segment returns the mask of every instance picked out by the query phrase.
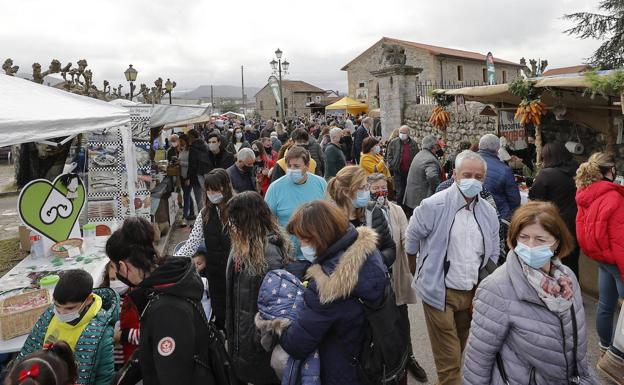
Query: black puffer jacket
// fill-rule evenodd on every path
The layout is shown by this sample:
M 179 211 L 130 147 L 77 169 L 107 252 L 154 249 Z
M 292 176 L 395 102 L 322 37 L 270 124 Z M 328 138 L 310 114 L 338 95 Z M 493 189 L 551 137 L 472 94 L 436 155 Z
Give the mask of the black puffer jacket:
M 198 311 L 203 311 L 200 301 L 204 292 L 204 287 L 191 259 L 182 257 L 168 257 L 166 262 L 153 271 L 149 277 L 143 280 L 139 286 L 129 294 L 141 315 L 139 359 L 144 385 L 177 385 L 181 384 L 198 385 L 209 385 L 216 383 L 211 371 L 195 362 L 195 355 L 204 363 L 210 365 L 210 355 L 208 346 L 209 330 Z
M 393 264 L 396 258 L 396 245 L 392 237 L 390 227 L 382 206 L 374 202 L 370 202 L 367 207 L 366 212 L 366 226 L 375 230 L 378 236 L 377 247 L 381 254 L 383 261 L 387 268 L 390 268 Z
M 189 165 L 188 174 L 192 183 L 198 183 L 197 176 L 207 174 L 212 169 L 209 155 L 209 151 L 206 142 L 200 138 L 192 142 L 189 148 Z
M 208 221 L 203 223 L 203 230 L 205 245 L 211 245 L 206 250 L 206 270 L 208 281 L 210 285 L 210 293 L 212 309 L 215 316 L 215 324 L 219 330 L 223 330 L 225 326 L 226 294 L 226 268 L 230 251 L 231 245 L 229 233 L 226 228 L 222 223 L 217 207 L 210 203 L 204 210 L 210 210 Z
M 257 304 L 259 290 L 265 275 L 249 275 L 245 270 L 237 271 L 237 264 L 231 254 L 227 266 L 227 280 L 226 287 L 227 293 L 226 326 L 228 348 L 238 380 L 247 383 L 252 383 L 257 385 L 273 383 L 280 383 L 270 365 L 271 353 L 264 350 L 260 343 L 259 333 L 257 333 L 254 318 L 258 311 Z M 281 252 L 283 240 L 277 236 L 270 236 L 265 253 L 265 257 L 268 263 L 268 270 L 283 269 L 285 257 Z

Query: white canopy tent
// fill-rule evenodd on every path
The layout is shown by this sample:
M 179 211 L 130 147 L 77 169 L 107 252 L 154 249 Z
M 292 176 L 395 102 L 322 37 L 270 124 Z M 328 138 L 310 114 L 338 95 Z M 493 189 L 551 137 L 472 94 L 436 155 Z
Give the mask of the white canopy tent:
M 62 136 L 71 136 L 90 131 L 124 125 L 131 123 L 128 110 L 99 100 L 75 94 L 62 90 L 37 84 L 21 78 L 0 74 L 0 147 L 29 142 L 35 142 Z

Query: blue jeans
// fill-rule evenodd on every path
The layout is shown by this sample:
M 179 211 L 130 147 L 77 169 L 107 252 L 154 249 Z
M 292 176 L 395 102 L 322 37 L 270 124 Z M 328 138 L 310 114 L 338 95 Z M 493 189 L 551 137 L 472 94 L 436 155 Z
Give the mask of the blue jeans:
M 182 183 L 183 201 L 183 218 L 185 219 L 189 219 L 189 217 L 192 212 L 193 207 L 192 206 L 192 200 L 191 195 L 192 191 L 192 187 L 189 183 L 188 187 L 185 183 L 187 181 L 183 181 Z
M 624 282 L 621 277 L 618 267 L 613 264 L 599 263 L 599 273 L 598 277 L 599 293 L 599 301 L 597 306 L 596 323 L 596 327 L 599 337 L 601 346 L 608 347 L 612 344 L 614 324 L 613 320 L 616 306 L 619 298 L 624 298 Z

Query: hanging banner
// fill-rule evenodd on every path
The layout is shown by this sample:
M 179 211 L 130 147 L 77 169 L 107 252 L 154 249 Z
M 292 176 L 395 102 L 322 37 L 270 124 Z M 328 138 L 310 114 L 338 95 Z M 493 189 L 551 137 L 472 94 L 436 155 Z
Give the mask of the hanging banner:
M 278 79 L 274 76 L 273 75 L 269 77 L 268 82 L 269 86 L 271 89 L 277 103 L 277 109 L 280 110 L 281 108 L 281 103 L 279 89 L 279 83 Z
M 31 181 L 22 189 L 18 199 L 18 213 L 21 220 L 28 227 L 44 237 L 50 242 L 54 243 L 81 236 L 78 220 L 85 203 L 86 194 L 84 185 L 81 179 L 74 174 L 64 174 L 57 177 L 52 183 L 44 178 Z
M 496 82 L 494 60 L 493 56 L 491 52 L 488 52 L 486 59 L 487 74 L 488 80 L 488 84 L 493 86 Z

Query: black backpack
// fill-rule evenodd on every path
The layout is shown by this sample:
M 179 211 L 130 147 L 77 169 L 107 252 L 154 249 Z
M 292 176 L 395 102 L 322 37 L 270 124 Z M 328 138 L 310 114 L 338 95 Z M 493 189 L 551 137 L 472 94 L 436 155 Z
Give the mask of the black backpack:
M 394 291 L 388 281 L 383 298 L 377 305 L 358 298 L 364 310 L 366 319 L 364 340 L 359 357 L 351 357 L 353 364 L 358 368 L 362 382 L 368 385 L 398 384 L 405 375 L 410 349 L 410 338 L 406 321 L 400 315 L 399 310 L 396 304 Z

